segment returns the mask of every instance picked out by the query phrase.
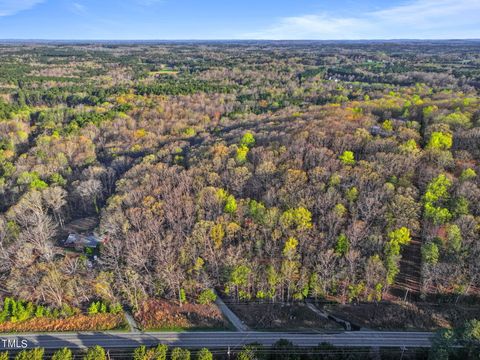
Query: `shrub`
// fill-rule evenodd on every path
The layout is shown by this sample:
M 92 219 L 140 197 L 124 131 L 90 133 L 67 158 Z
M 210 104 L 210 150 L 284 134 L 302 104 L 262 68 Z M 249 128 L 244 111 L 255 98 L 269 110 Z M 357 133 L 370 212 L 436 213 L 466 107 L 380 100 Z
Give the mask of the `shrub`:
M 186 302 L 186 294 L 184 289 L 180 289 L 179 296 L 179 300 L 181 305 L 182 304 Z
M 207 290 L 202 291 L 199 296 L 198 299 L 198 303 L 203 305 L 210 304 L 216 300 L 217 296 L 214 292 L 214 291 L 210 289 L 205 289 Z
M 95 315 L 99 313 L 100 302 L 93 302 L 89 307 L 87 311 L 89 315 Z

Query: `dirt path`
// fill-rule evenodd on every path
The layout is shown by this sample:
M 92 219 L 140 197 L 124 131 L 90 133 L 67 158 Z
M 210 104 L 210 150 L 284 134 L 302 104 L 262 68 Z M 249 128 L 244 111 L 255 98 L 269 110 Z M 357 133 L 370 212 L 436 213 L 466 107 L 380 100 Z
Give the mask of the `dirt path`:
M 241 321 L 236 314 L 232 312 L 219 296 L 218 297 L 218 293 L 215 302 L 216 304 L 224 315 L 236 329 L 236 330 L 240 332 L 244 332 L 249 330 L 248 326 Z
M 323 318 L 327 319 L 328 320 L 332 320 L 342 325 L 347 331 L 351 331 L 352 329 L 351 323 L 332 315 L 325 311 L 325 310 L 317 308 L 313 303 L 307 302 L 307 307 L 312 311 Z
M 140 328 L 131 314 L 131 313 L 125 310 L 124 315 L 125 313 L 125 317 L 130 328 L 130 332 L 135 333 L 141 333 Z
M 395 296 L 404 297 L 407 293 L 413 296 L 417 296 L 420 292 L 421 280 L 421 241 L 418 239 L 413 239 L 410 244 L 403 249 L 400 264 L 400 272 L 397 276 L 395 283 L 392 289 Z

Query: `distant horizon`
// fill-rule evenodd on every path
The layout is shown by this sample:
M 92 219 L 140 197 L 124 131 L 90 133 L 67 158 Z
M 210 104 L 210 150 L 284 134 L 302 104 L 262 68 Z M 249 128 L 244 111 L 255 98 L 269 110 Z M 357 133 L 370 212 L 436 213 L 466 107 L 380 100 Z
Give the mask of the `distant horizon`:
M 366 39 L 253 39 L 217 39 L 213 38 L 197 39 L 194 38 L 190 39 L 87 39 L 68 39 L 28 38 L 10 38 L 0 39 L 0 42 L 43 42 L 90 42 L 94 43 L 109 42 L 127 43 L 138 42 L 147 42 L 151 43 L 160 42 L 330 42 L 334 43 L 349 42 L 355 42 L 359 43 L 364 42 L 435 42 L 444 42 L 465 41 L 469 42 L 474 41 L 480 41 L 480 37 L 478 38 L 452 38 L 434 39 L 412 38 L 396 38 L 374 39 L 364 38 Z

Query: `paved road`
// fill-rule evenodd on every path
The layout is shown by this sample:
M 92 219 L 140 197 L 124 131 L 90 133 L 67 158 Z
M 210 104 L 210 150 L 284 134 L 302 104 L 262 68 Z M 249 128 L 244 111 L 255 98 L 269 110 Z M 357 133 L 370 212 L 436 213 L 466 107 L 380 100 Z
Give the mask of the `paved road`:
M 215 302 L 223 314 L 230 322 L 236 329 L 237 331 L 244 332 L 249 330 L 248 326 L 242 321 L 241 320 L 236 314 L 232 312 L 220 297 L 216 293 L 217 297 L 215 301 Z
M 118 333 L 110 332 L 88 333 L 26 334 L 0 336 L 0 351 L 5 350 L 8 344 L 27 342 L 29 348 L 34 347 L 42 347 L 48 349 L 56 349 L 64 347 L 75 349 L 90 347 L 96 345 L 100 345 L 108 349 L 123 348 L 133 348 L 142 345 L 152 346 L 163 343 L 173 346 L 186 347 L 194 349 L 204 347 L 213 349 L 229 347 L 233 349 L 254 342 L 260 343 L 266 346 L 270 346 L 280 339 L 287 339 L 296 345 L 306 347 L 312 347 L 324 342 L 340 347 L 405 347 L 409 348 L 418 347 L 429 347 L 432 333 L 418 332 L 391 332 L 363 331 L 361 332 L 311 333 L 237 332 L 211 332 L 159 333 Z

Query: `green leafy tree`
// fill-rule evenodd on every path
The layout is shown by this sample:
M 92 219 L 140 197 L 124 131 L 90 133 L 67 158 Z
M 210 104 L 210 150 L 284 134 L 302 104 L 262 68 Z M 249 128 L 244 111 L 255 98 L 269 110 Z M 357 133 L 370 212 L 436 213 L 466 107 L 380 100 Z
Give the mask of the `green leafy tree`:
M 226 205 L 225 203 L 224 211 L 229 214 L 234 214 L 237 210 L 237 203 L 235 198 L 233 195 L 229 195 L 226 200 Z
M 9 353 L 7 352 L 1 352 L 0 355 L 0 360 L 9 360 L 10 356 L 9 358 Z
M 261 345 L 255 344 L 250 344 L 244 346 L 237 356 L 237 360 L 265 360 L 267 356 L 263 356 L 264 352 Z
M 471 359 L 480 360 L 480 320 L 472 319 L 467 321 L 461 335 L 462 340 L 465 345 L 465 349 L 467 353 L 466 359 Z
M 344 151 L 342 155 L 339 158 L 345 166 L 346 165 L 353 165 L 356 163 L 354 153 L 351 151 Z
M 254 200 L 249 201 L 249 213 L 252 218 L 258 223 L 262 224 L 265 220 L 266 212 L 266 206 L 261 203 Z
M 421 250 L 423 262 L 427 263 L 428 264 L 434 265 L 438 263 L 440 254 L 439 251 L 438 247 L 435 243 L 431 242 L 430 242 L 423 245 Z
M 447 223 L 452 218 L 452 214 L 450 212 L 447 208 L 437 207 L 433 205 L 430 203 L 426 203 L 425 206 L 425 217 L 428 219 L 432 220 L 433 222 L 434 223 L 438 225 Z
M 180 348 L 176 347 L 178 348 L 174 348 L 171 353 L 171 360 L 190 360 L 191 355 L 189 350 Z
M 294 344 L 287 340 L 282 339 L 278 341 L 272 346 L 272 353 L 275 354 L 275 359 L 284 360 L 299 360 L 301 359 L 301 355 L 296 353 L 298 351 L 296 347 Z
M 136 360 L 147 360 L 146 355 L 147 355 L 147 351 L 146 346 L 142 345 L 134 350 L 134 355 L 133 359 Z
M 455 199 L 453 211 L 453 215 L 457 217 L 470 214 L 470 204 L 468 200 L 464 197 L 458 197 L 460 198 Z
M 439 132 L 433 132 L 427 145 L 427 149 L 440 150 L 448 150 L 452 147 L 453 143 L 453 138 L 451 134 Z
M 246 291 L 249 284 L 251 272 L 251 268 L 246 265 L 239 265 L 234 267 L 230 274 L 229 283 L 236 289 L 237 299 L 240 297 L 244 298 L 249 296 Z
M 198 297 L 198 303 L 204 305 L 210 304 L 214 302 L 217 298 L 217 296 L 214 291 L 210 289 L 205 289 L 207 290 L 202 291 Z
M 36 349 L 28 350 L 24 350 L 19 353 L 16 355 L 15 360 L 43 360 L 44 354 L 44 349 L 42 348 L 34 348 Z
M 462 244 L 462 236 L 460 227 L 457 225 L 449 225 L 447 229 L 447 236 L 448 248 L 457 253 L 461 250 Z
M 408 228 L 404 227 L 397 229 L 389 233 L 389 236 L 390 242 L 395 242 L 403 246 L 403 245 L 407 245 L 411 242 L 411 238 L 410 231 Z
M 355 202 L 358 198 L 359 193 L 357 188 L 355 187 L 351 187 L 351 188 L 347 190 L 346 195 L 347 200 L 350 202 Z
M 447 222 L 451 219 L 452 215 L 448 209 L 441 206 L 444 203 L 449 199 L 449 189 L 451 188 L 452 184 L 451 180 L 444 174 L 440 174 L 437 178 L 433 179 L 428 185 L 424 198 L 425 218 L 432 220 L 436 224 L 443 224 Z
M 154 353 L 153 360 L 167 360 L 168 346 L 164 344 L 160 344 L 154 349 Z
M 249 132 L 248 132 L 246 133 L 245 133 L 240 141 L 240 145 L 243 146 L 250 148 L 255 145 L 256 140 L 255 139 L 253 135 Z
M 239 146 L 237 150 L 235 159 L 238 164 L 243 164 L 247 161 L 247 157 L 249 152 L 249 148 L 246 146 Z
M 30 189 L 35 190 L 42 190 L 47 188 L 48 184 L 39 178 L 39 177 L 38 173 L 34 172 L 24 172 L 19 175 L 19 176 L 17 180 L 17 184 L 20 185 L 28 185 Z
M 442 118 L 441 121 L 445 123 L 450 125 L 453 129 L 457 129 L 461 128 L 466 129 L 470 128 L 472 125 L 471 121 L 469 116 L 461 112 L 457 111 L 457 112 L 452 113 Z
M 73 358 L 72 351 L 66 347 L 55 352 L 52 357 L 52 360 L 72 360 Z
M 389 233 L 389 241 L 385 244 L 385 248 L 387 276 L 387 283 L 390 285 L 394 283 L 395 278 L 399 272 L 399 266 L 401 247 L 407 245 L 411 242 L 411 238 L 409 229 L 403 227 Z
M 295 227 L 299 230 L 306 230 L 312 228 L 312 215 L 310 211 L 305 208 L 301 207 L 300 208 L 292 209 L 285 211 L 280 218 L 280 223 L 287 228 Z
M 382 126 L 383 130 L 388 131 L 393 131 L 393 122 L 390 120 L 385 120 L 382 124 Z
M 292 237 L 290 237 L 286 242 L 284 246 L 283 253 L 284 256 L 290 259 L 292 259 L 295 255 L 298 244 L 298 240 Z
M 464 170 L 461 175 L 460 178 L 462 181 L 468 181 L 474 179 L 477 175 L 475 171 L 476 170 L 470 169 L 472 168 L 468 168 Z
M 470 341 L 474 341 L 480 345 L 480 320 L 474 319 L 470 319 L 472 320 L 468 320 L 463 331 L 463 339 Z
M 416 154 L 420 152 L 418 145 L 414 139 L 411 139 L 399 146 L 400 150 L 401 153 L 404 154 L 408 155 L 411 154 Z
M 99 313 L 100 311 L 101 303 L 99 302 L 92 302 L 92 303 L 89 307 L 87 311 L 89 315 L 95 315 Z
M 429 351 L 428 360 L 449 360 L 454 345 L 456 341 L 456 336 L 453 330 L 439 330 L 435 335 L 432 341 L 432 345 Z
M 202 348 L 197 354 L 196 359 L 199 360 L 213 360 L 213 354 L 206 348 Z
M 186 303 L 186 293 L 184 289 L 182 287 L 179 292 L 179 300 L 180 304 L 182 304 Z
M 99 347 L 98 345 L 88 349 L 86 355 L 84 356 L 84 360 L 106 360 L 106 353 L 104 349 L 100 346 Z
M 213 241 L 214 245 L 216 249 L 220 249 L 222 246 L 223 240 L 225 235 L 225 231 L 222 223 L 218 223 L 213 225 L 210 231 L 210 236 Z M 225 206 L 225 210 L 227 213 L 227 206 Z M 230 210 L 229 206 L 228 210 Z M 236 208 L 236 203 L 235 206 Z M 228 205 L 231 206 L 233 205 Z
M 433 179 L 428 185 L 424 198 L 426 202 L 433 203 L 443 200 L 448 199 L 449 195 L 448 191 L 452 184 L 451 180 L 447 178 L 445 174 L 440 174 L 437 178 Z
M 336 253 L 342 256 L 344 256 L 348 253 L 350 246 L 348 237 L 344 234 L 342 233 L 337 239 L 335 250 Z

